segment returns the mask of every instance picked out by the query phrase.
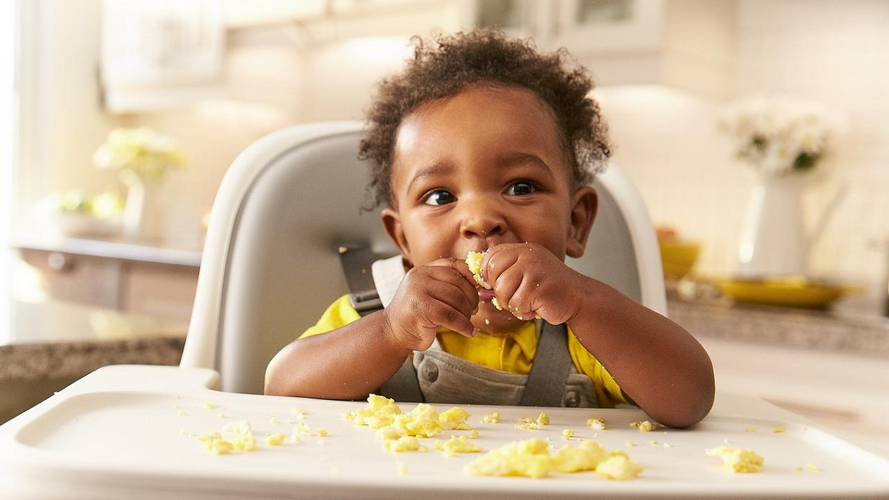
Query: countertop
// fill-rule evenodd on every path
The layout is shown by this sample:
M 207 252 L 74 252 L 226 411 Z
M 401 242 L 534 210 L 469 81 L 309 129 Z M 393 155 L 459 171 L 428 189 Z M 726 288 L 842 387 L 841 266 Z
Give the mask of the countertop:
M 840 311 L 796 309 L 734 302 L 726 298 L 703 300 L 688 302 L 671 295 L 668 299 L 668 316 L 697 337 L 711 337 L 754 344 L 778 345 L 787 347 L 836 352 L 889 359 L 889 318 Z
M 174 365 L 179 363 L 188 325 L 182 322 L 164 320 L 99 308 L 58 301 L 32 302 L 13 300 L 10 303 L 11 327 L 8 332 L 0 332 L 0 381 L 30 381 L 48 378 L 61 379 L 78 378 L 102 366 L 113 364 L 147 364 Z
M 192 267 L 200 267 L 202 251 L 198 244 L 180 244 L 168 242 L 152 241 L 138 241 L 121 238 L 111 239 L 94 239 L 53 236 L 21 236 L 14 239 L 10 246 L 17 249 L 34 250 L 75 254 L 88 256 Z

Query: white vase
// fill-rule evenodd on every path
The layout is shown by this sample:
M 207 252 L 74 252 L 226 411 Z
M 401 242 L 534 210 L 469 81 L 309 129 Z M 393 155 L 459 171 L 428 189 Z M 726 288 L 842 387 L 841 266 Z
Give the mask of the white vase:
M 760 183 L 753 191 L 741 239 L 738 274 L 742 277 L 753 278 L 768 276 L 806 276 L 808 269 L 810 238 L 806 231 L 802 198 L 805 186 L 803 176 L 794 174 L 782 176 L 763 176 Z
M 121 178 L 127 186 L 127 197 L 123 220 L 123 233 L 126 238 L 139 241 L 148 242 L 160 240 L 163 230 L 163 207 L 160 199 L 161 189 L 161 184 L 157 182 L 147 181 L 132 172 L 126 171 L 121 173 Z

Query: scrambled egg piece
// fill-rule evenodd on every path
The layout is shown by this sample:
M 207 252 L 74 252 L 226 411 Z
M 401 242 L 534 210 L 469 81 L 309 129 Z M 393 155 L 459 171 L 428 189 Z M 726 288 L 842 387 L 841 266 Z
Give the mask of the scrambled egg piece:
M 404 436 L 391 440 L 384 440 L 383 445 L 384 449 L 388 451 L 397 452 L 416 451 L 421 450 L 425 451 L 425 447 L 422 447 L 416 437 L 410 436 Z
M 562 437 L 567 440 L 574 436 L 575 432 L 570 429 L 566 429 L 562 431 Z
M 597 417 L 592 417 L 587 420 L 587 424 L 594 430 L 606 430 L 606 425 L 604 419 Z
M 392 424 L 395 427 L 404 430 L 407 435 L 421 437 L 431 437 L 441 432 L 442 428 L 437 411 L 431 406 L 424 403 L 419 403 L 410 413 L 396 415 Z
M 217 432 L 208 434 L 199 436 L 197 439 L 203 443 L 208 451 L 217 455 L 229 454 L 234 448 L 232 443 L 223 439 L 221 435 Z
M 624 454 L 617 454 L 610 457 L 596 467 L 595 471 L 597 475 L 604 478 L 614 480 L 629 480 L 634 479 L 642 472 L 643 468 L 640 464 L 633 462 Z
M 497 310 L 502 311 L 503 309 L 498 300 L 496 297 L 492 297 L 491 302 L 491 303 Z
M 653 424 L 647 420 L 642 421 L 632 422 L 630 425 L 637 428 L 642 432 L 649 432 L 659 427 L 657 424 Z
M 473 430 L 473 428 L 466 423 L 466 421 L 470 414 L 461 408 L 456 406 L 438 415 L 438 420 L 443 430 Z
M 642 466 L 633 462 L 622 452 L 609 452 L 596 442 L 586 441 L 577 446 L 565 446 L 551 456 L 547 442 L 538 438 L 511 443 L 493 450 L 468 464 L 464 469 L 464 473 L 471 475 L 500 476 L 523 476 L 535 478 L 545 477 L 552 472 L 560 472 L 567 473 L 594 470 L 601 476 L 612 479 L 633 479 L 642 471 Z
M 273 434 L 267 436 L 266 443 L 271 446 L 275 446 L 282 445 L 285 439 L 286 439 L 286 435 L 281 433 Z
M 402 410 L 396 405 L 394 400 L 377 395 L 372 394 L 368 396 L 368 405 L 363 409 L 352 412 L 346 412 L 345 419 L 354 420 L 357 425 L 367 426 L 376 429 L 390 425 L 394 422 L 395 416 L 402 414 Z
M 724 446 L 719 447 L 706 450 L 707 455 L 723 458 L 723 466 L 726 470 L 737 473 L 754 473 L 761 472 L 764 464 L 764 458 L 752 450 L 742 449 Z
M 500 416 L 499 412 L 494 412 L 492 413 L 484 416 L 482 420 L 482 423 L 486 424 L 491 423 L 499 423 L 500 421 Z
M 482 451 L 482 449 L 474 444 L 468 442 L 466 436 L 451 436 L 449 441 L 442 443 L 437 441 L 435 445 L 435 449 L 443 452 L 445 456 L 451 457 L 455 456 L 459 453 L 477 453 Z
M 473 277 L 479 286 L 484 286 L 482 279 L 480 275 L 480 269 L 484 255 L 484 253 L 480 252 L 470 251 L 467 255 L 465 262 L 469 268 L 469 270 L 473 273 Z
M 549 417 L 545 413 L 541 412 L 535 421 L 530 418 L 520 418 L 519 423 L 515 425 L 515 429 L 535 430 L 539 430 L 544 426 L 550 423 Z

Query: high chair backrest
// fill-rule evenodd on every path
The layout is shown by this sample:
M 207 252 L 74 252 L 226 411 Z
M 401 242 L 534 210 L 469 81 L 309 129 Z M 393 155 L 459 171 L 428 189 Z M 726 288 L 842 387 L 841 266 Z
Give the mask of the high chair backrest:
M 180 366 L 211 368 L 219 371 L 222 391 L 262 393 L 266 366 L 277 351 L 315 323 L 332 301 L 349 291 L 337 248 L 369 246 L 376 255 L 391 256 L 398 252 L 381 227 L 379 211 L 361 212 L 369 176 L 366 165 L 356 157 L 363 124 L 359 122 L 329 122 L 290 127 L 273 133 L 253 143 L 237 157 L 223 179 L 211 213 L 193 312 Z M 655 233 L 646 208 L 632 183 L 619 168 L 612 164 L 594 183 L 599 193 L 599 208 L 584 258 L 569 260 L 569 265 L 608 284 L 655 311 L 666 314 L 664 284 Z

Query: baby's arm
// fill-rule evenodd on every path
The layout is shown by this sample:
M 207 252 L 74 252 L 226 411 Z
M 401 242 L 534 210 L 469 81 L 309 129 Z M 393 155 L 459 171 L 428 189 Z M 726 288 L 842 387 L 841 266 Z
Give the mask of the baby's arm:
M 440 328 L 445 327 L 468 336 L 474 336 L 476 332 L 469 319 L 478 306 L 478 296 L 471 273 L 463 262 L 452 259 L 442 259 L 423 266 L 419 266 L 409 271 L 400 285 L 392 302 L 385 310 L 374 313 L 333 331 L 294 341 L 280 351 L 271 361 L 266 372 L 265 394 L 338 399 L 363 399 L 376 390 L 394 374 L 412 351 L 428 349 Z
M 706 416 L 713 404 L 715 386 L 712 365 L 706 351 L 687 331 L 669 319 L 637 303 L 604 283 L 581 274 L 571 269 L 542 246 L 523 244 L 510 244 L 493 247 L 484 257 L 482 278 L 492 285 L 499 302 L 519 316 L 528 317 L 540 316 L 552 324 L 566 323 L 584 347 L 598 359 L 619 384 L 623 392 L 658 422 L 675 427 L 685 427 L 697 423 Z

